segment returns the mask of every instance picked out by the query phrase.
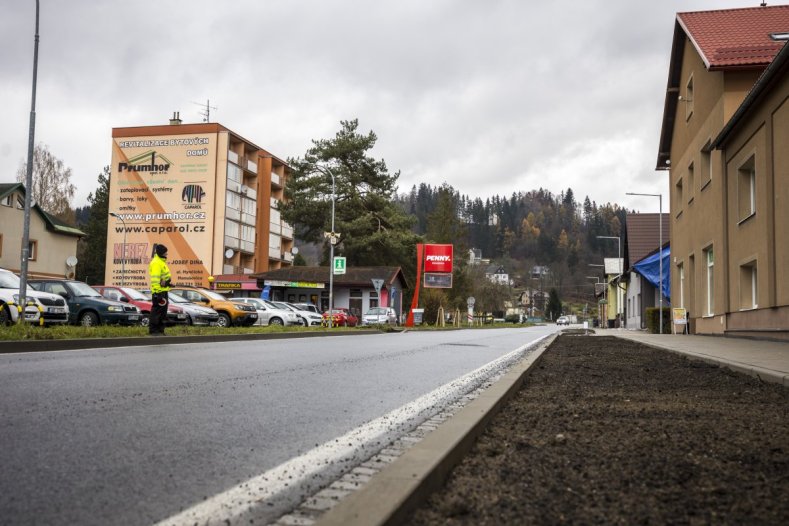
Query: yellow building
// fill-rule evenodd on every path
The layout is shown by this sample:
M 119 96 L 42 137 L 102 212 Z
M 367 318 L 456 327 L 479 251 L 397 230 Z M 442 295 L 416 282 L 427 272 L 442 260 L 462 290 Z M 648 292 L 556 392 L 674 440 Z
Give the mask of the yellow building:
M 765 6 L 761 7 L 677 14 L 657 164 L 658 170 L 668 170 L 670 180 L 671 304 L 688 309 L 691 333 L 755 334 L 789 338 L 789 288 L 780 280 L 789 268 L 786 234 L 777 228 L 786 224 L 787 150 L 778 145 L 789 124 L 781 97 L 785 92 L 785 85 L 764 86 L 765 71 L 784 46 L 789 26 L 789 6 Z M 770 93 L 755 101 L 750 97 L 757 90 Z
M 176 114 L 169 125 L 122 128 L 114 128 L 112 134 L 112 159 L 109 198 L 110 208 L 105 283 L 118 285 L 122 280 L 127 286 L 147 288 L 147 268 L 154 244 L 161 243 L 169 247 L 168 260 L 174 282 L 180 285 L 209 286 L 209 277 L 233 275 L 243 282 L 245 276 L 292 265 L 293 228 L 281 219 L 277 203 L 283 200 L 289 168 L 285 162 L 218 123 L 182 124 Z

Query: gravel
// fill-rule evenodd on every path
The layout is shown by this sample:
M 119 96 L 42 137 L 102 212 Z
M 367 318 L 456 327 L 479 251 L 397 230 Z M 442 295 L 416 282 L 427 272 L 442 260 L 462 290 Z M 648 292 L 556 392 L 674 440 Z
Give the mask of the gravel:
M 613 337 L 560 335 L 525 381 L 524 386 L 495 418 L 469 454 L 451 473 L 443 490 L 431 496 L 406 523 L 416 525 L 591 524 L 789 524 L 789 389 L 731 371 Z

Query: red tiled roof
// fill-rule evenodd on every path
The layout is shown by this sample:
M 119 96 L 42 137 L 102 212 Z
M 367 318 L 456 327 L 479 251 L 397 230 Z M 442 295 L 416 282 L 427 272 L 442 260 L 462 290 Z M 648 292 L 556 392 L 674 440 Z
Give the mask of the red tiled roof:
M 696 12 L 677 13 L 677 20 L 691 40 L 709 70 L 764 66 L 768 65 L 783 46 L 784 41 L 776 41 L 769 37 L 771 33 L 789 32 L 789 5 L 759 7 Z

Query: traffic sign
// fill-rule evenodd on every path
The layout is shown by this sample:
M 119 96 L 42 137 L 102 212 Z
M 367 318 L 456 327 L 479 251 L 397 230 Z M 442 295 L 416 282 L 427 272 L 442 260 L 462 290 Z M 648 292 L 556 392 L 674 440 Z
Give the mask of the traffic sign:
M 333 266 L 333 275 L 341 275 L 346 273 L 346 257 L 334 257 Z
M 373 279 L 371 280 L 376 291 L 376 293 L 380 295 L 380 293 L 384 280 L 382 279 Z

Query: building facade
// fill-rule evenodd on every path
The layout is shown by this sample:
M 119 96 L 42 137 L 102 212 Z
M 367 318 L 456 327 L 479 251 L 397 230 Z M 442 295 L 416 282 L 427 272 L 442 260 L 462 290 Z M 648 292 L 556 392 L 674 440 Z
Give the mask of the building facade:
M 75 269 L 78 262 L 76 256 L 79 239 L 87 235 L 75 227 L 66 224 L 42 210 L 38 205 L 34 204 L 31 208 L 29 228 L 29 245 L 28 276 L 32 278 L 53 278 L 74 277 Z M 0 267 L 18 274 L 21 269 L 21 254 L 24 219 L 24 209 L 25 187 L 20 183 L 0 184 L 0 224 L 4 225 L 0 233 Z
M 228 274 L 247 275 L 292 265 L 293 227 L 281 220 L 277 204 L 283 200 L 289 168 L 285 162 L 218 123 L 184 124 L 175 116 L 169 125 L 122 128 L 113 128 L 110 191 L 110 212 L 105 283 L 118 285 L 123 275 L 125 285 L 147 287 L 147 267 L 155 243 L 163 243 L 169 248 L 168 258 L 174 282 L 183 285 L 207 287 L 214 277 Z
M 786 240 L 770 232 L 770 210 L 776 206 L 775 198 L 767 193 L 767 171 L 771 158 L 766 150 L 770 127 L 748 128 L 756 134 L 749 150 L 743 144 L 744 136 L 730 137 L 731 143 L 723 151 L 717 138 L 741 107 L 748 94 L 784 45 L 784 35 L 789 23 L 789 6 L 764 6 L 760 7 L 677 14 L 658 156 L 657 170 L 668 170 L 670 190 L 671 292 L 674 307 L 683 307 L 688 311 L 691 333 L 726 334 L 752 322 L 777 331 L 782 322 L 772 314 L 740 313 L 745 310 L 773 309 L 780 303 L 776 282 L 766 278 L 780 268 L 779 249 L 766 247 L 784 245 Z M 743 282 L 749 282 L 763 300 L 761 304 L 740 297 Z M 739 200 L 749 200 L 766 213 L 741 214 Z M 761 144 L 762 151 L 756 156 L 756 144 Z

